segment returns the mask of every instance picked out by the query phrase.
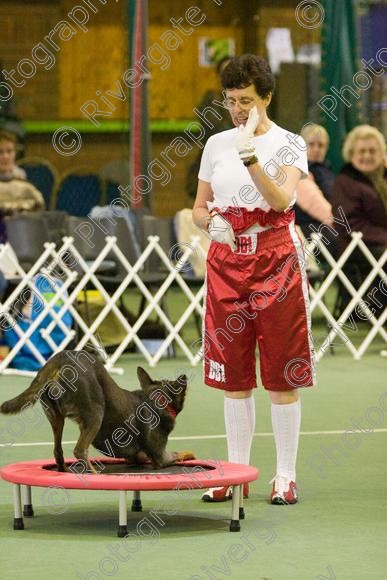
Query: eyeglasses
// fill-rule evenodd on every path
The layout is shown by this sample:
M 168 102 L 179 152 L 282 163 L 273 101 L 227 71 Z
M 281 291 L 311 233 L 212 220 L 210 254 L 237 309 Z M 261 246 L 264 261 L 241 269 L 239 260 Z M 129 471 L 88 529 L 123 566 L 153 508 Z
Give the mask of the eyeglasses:
M 246 97 L 242 97 L 238 99 L 237 99 L 229 97 L 225 98 L 223 102 L 224 106 L 228 109 L 230 109 L 234 108 L 237 103 L 241 108 L 245 108 L 250 106 L 250 105 L 256 101 L 252 98 Z

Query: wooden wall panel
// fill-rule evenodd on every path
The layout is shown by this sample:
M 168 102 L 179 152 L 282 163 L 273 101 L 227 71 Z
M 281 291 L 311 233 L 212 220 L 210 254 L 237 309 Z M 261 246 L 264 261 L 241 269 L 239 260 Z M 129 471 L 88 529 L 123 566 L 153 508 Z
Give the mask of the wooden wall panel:
M 168 53 L 171 59 L 171 64 L 164 70 L 154 64 L 149 66 L 152 76 L 150 84 L 150 110 L 151 118 L 160 119 L 189 119 L 194 117 L 193 108 L 197 106 L 205 92 L 212 89 L 218 89 L 219 85 L 215 69 L 199 66 L 199 49 L 198 44 L 201 37 L 221 38 L 226 37 L 233 37 L 236 42 L 237 51 L 241 49 L 242 41 L 242 29 L 224 26 L 211 27 L 202 25 L 189 36 L 185 37 L 183 43 L 175 50 Z M 161 36 L 165 31 L 165 27 L 153 26 L 149 32 L 149 47 L 155 42 L 162 46 Z
M 60 117 L 66 119 L 87 119 L 79 108 L 91 99 L 99 102 L 103 111 L 108 109 L 95 93 L 99 91 L 103 94 L 108 90 L 117 91 L 116 84 L 119 79 L 127 95 L 127 89 L 121 79 L 126 68 L 126 34 L 121 25 L 108 24 L 102 27 L 91 25 L 86 35 L 82 33 L 73 37 L 63 51 L 59 69 L 60 83 Z M 116 109 L 109 118 L 127 118 L 128 105 L 127 100 L 123 101 L 114 100 Z
M 219 5 L 213 0 L 167 0 L 163 1 L 157 0 L 149 0 L 149 21 L 151 26 L 156 25 L 170 26 L 170 18 L 184 18 L 186 11 L 191 7 L 196 5 L 206 17 L 203 25 L 219 26 L 230 25 L 237 25 L 239 21 L 239 14 L 243 6 L 244 1 L 225 0 Z M 253 0 L 246 0 L 250 2 Z
M 40 42 L 44 43 L 44 37 L 55 25 L 59 20 L 59 5 L 51 2 L 38 2 L 27 6 L 16 1 L 14 2 L 7 1 L 0 4 L 0 60 L 5 70 L 9 71 L 16 68 L 21 59 L 31 59 L 31 50 Z M 44 65 L 37 64 L 35 76 L 25 79 L 26 83 L 23 87 L 14 87 L 14 100 L 19 117 L 29 119 L 54 119 L 58 117 L 58 57 L 57 53 L 53 52 L 56 63 L 51 69 L 45 70 Z M 14 77 L 18 82 L 23 80 L 17 72 Z
M 185 190 L 185 184 L 187 169 L 194 159 L 197 154 L 198 148 L 194 147 L 184 158 L 173 157 L 177 165 L 173 169 L 171 181 L 165 186 L 160 185 L 159 183 L 155 184 L 153 193 L 152 204 L 152 212 L 157 216 L 163 217 L 174 216 L 176 212 L 186 207 L 192 207 L 193 201 L 188 195 Z M 159 158 L 160 154 L 170 143 L 172 139 L 170 135 L 158 135 L 154 137 L 152 144 L 152 158 Z
M 130 91 L 122 80 L 125 71 L 128 67 L 126 57 L 126 33 L 121 26 L 106 25 L 102 27 L 92 25 L 87 33 L 74 36 L 63 49 L 60 65 L 60 117 L 66 119 L 85 118 L 80 110 L 81 106 L 89 100 L 99 101 L 103 110 L 107 109 L 95 94 L 98 89 L 103 94 L 108 90 L 117 91 L 117 82 L 119 82 L 127 97 Z M 201 37 L 209 37 L 213 38 L 234 37 L 238 51 L 242 47 L 242 29 L 229 27 L 200 27 L 189 36 L 182 36 L 183 42 L 176 50 L 167 50 L 161 36 L 169 29 L 164 26 L 150 26 L 148 36 L 148 47 L 156 45 L 163 50 L 170 63 L 167 68 L 162 69 L 161 65 L 148 62 L 151 78 L 149 83 L 150 97 L 150 114 L 152 119 L 181 119 L 192 118 L 194 109 L 205 91 L 219 87 L 214 68 L 207 68 L 199 66 L 198 58 L 199 52 L 198 44 Z M 108 118 L 118 119 L 127 117 L 128 102 L 109 99 L 117 107 Z
M 149 45 L 155 43 L 165 46 L 160 36 L 167 30 L 173 28 L 170 19 L 184 18 L 187 9 L 195 4 L 207 18 L 190 36 L 183 36 L 183 43 L 174 51 L 167 51 L 172 60 L 171 65 L 165 70 L 154 64 L 149 65 L 152 75 L 150 83 L 150 112 L 153 119 L 178 119 L 192 117 L 192 110 L 206 90 L 217 88 L 217 80 L 214 69 L 198 67 L 198 39 L 202 36 L 218 37 L 231 36 L 236 39 L 238 52 L 242 52 L 247 25 L 257 28 L 257 52 L 266 56 L 265 39 L 269 27 L 283 26 L 291 28 L 293 43 L 296 49 L 302 44 L 319 41 L 320 28 L 306 29 L 298 24 L 295 15 L 296 0 L 270 2 L 266 0 L 246 0 L 237 3 L 233 0 L 224 0 L 219 7 L 214 0 L 155 0 L 149 0 Z M 88 100 L 97 100 L 96 91 L 114 90 L 118 80 L 128 95 L 128 91 L 121 78 L 128 67 L 127 50 L 126 6 L 124 1 L 116 2 L 109 0 L 106 5 L 94 2 L 99 11 L 95 14 L 90 10 L 87 34 L 73 23 L 77 33 L 68 41 L 58 41 L 61 50 L 55 54 L 56 64 L 49 72 L 39 65 L 35 77 L 27 80 L 26 86 L 14 91 L 19 114 L 24 118 L 32 120 L 60 118 L 67 119 L 85 119 L 79 108 Z M 7 0 L 0 5 L 0 25 L 2 33 L 0 39 L 1 57 L 6 68 L 14 68 L 20 59 L 29 57 L 33 46 L 41 41 L 47 46 L 44 36 L 61 20 L 71 22 L 67 14 L 75 7 L 74 0 L 37 0 L 32 3 Z M 256 18 L 242 26 L 241 11 L 245 2 L 257 2 Z M 116 109 L 109 119 L 127 118 L 128 102 L 115 100 Z
M 103 6 L 97 2 L 93 3 L 99 12 L 94 13 L 89 9 L 89 20 L 86 24 L 87 32 L 80 30 L 67 42 L 61 42 L 61 59 L 59 65 L 60 91 L 60 117 L 66 119 L 87 119 L 79 109 L 87 100 L 95 100 L 101 104 L 101 108 L 106 109 L 105 105 L 98 98 L 96 91 L 116 90 L 116 80 L 122 80 L 123 73 L 127 67 L 127 32 L 125 22 L 125 1 L 116 3 L 110 0 Z M 109 118 L 127 118 L 128 102 L 114 101 L 118 104 L 116 109 Z M 64 19 L 68 21 L 68 14 L 74 6 L 74 0 L 61 0 L 61 8 Z

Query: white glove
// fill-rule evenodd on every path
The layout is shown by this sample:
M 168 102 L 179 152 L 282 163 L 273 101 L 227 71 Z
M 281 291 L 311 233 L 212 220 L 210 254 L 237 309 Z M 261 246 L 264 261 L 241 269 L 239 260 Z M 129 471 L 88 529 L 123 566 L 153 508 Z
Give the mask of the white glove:
M 222 243 L 230 245 L 231 250 L 235 251 L 237 246 L 236 247 L 235 235 L 231 224 L 224 218 L 218 214 L 215 214 L 209 222 L 208 227 L 208 232 L 214 242 Z
M 243 160 L 247 159 L 251 157 L 255 154 L 255 148 L 252 140 L 254 136 L 255 131 L 259 123 L 259 115 L 256 106 L 255 106 L 250 110 L 248 119 L 246 125 L 240 125 L 238 129 L 236 140 L 236 147 L 237 147 L 240 159 Z

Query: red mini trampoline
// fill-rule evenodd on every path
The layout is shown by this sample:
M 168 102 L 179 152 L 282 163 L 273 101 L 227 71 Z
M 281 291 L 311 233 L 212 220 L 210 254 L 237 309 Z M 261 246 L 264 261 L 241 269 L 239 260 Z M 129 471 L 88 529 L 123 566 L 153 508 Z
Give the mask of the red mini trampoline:
M 132 511 L 142 511 L 140 491 L 176 491 L 228 486 L 232 486 L 232 512 L 230 526 L 230 531 L 240 531 L 240 519 L 244 519 L 242 484 L 254 481 L 258 478 L 258 470 L 250 466 L 226 462 L 217 462 L 202 460 L 185 461 L 156 471 L 149 464 L 130 466 L 123 459 L 105 458 L 91 459 L 100 471 L 98 474 L 80 473 L 73 467 L 81 463 L 75 459 L 65 463 L 72 472 L 58 472 L 54 461 L 37 460 L 17 463 L 5 466 L 0 471 L 1 478 L 13 484 L 14 498 L 14 530 L 24 530 L 23 514 L 26 518 L 33 516 L 31 493 L 31 487 L 43 487 L 67 489 L 98 490 L 117 490 L 119 494 L 119 522 L 117 536 L 122 537 L 127 536 L 127 491 L 133 491 Z M 21 486 L 24 486 L 24 508 L 22 512 Z

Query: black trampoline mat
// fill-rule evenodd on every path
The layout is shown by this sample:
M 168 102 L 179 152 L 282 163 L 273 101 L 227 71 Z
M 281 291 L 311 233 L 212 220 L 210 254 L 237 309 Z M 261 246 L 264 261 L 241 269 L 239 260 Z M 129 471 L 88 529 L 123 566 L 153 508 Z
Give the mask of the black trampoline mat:
M 195 468 L 200 467 L 206 471 L 210 471 L 216 469 L 214 466 L 198 464 L 200 465 L 186 465 L 178 464 L 159 469 L 153 469 L 150 463 L 139 465 L 129 465 L 125 463 L 105 463 L 102 461 L 98 464 L 92 461 L 92 462 L 99 474 L 104 475 L 116 475 L 141 476 L 145 475 L 150 476 L 185 474 L 194 472 Z M 55 465 L 47 465 L 42 468 L 51 471 L 58 471 L 57 466 Z M 74 471 L 71 473 L 83 473 L 80 471 Z M 72 464 L 67 463 L 67 465 L 76 464 L 75 460 Z M 104 467 L 104 469 L 100 468 L 101 463 Z

